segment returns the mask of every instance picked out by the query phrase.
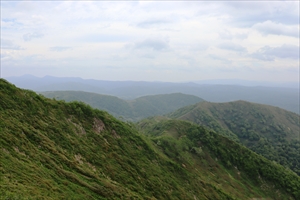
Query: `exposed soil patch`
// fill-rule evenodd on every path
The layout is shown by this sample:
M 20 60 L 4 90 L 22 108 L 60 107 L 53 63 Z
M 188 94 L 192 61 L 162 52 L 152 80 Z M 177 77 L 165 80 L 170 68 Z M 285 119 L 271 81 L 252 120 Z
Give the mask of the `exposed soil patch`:
M 93 129 L 96 133 L 100 134 L 105 128 L 105 125 L 102 120 L 95 118 L 94 119 L 93 125 Z

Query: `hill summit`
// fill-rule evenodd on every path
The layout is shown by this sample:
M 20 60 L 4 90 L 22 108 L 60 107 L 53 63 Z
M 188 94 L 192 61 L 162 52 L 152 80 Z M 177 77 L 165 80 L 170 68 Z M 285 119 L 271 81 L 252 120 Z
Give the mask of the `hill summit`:
M 221 103 L 201 102 L 191 106 L 184 107 L 168 115 L 169 117 L 183 120 L 187 120 L 214 130 L 223 135 L 246 146 L 247 147 L 271 160 L 291 169 L 300 175 L 300 116 L 296 114 L 277 107 L 243 101 L 233 101 L 235 102 Z

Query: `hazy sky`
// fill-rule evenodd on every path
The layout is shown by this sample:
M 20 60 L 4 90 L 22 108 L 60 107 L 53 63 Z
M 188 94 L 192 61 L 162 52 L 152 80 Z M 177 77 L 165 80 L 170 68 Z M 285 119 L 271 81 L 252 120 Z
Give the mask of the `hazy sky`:
M 299 1 L 241 1 L 237 2 L 229 1 L 212 2 L 206 1 L 153 1 L 121 1 L 117 2 L 93 1 L 1 1 L 1 63 L 2 77 L 17 76 L 25 74 L 30 74 L 41 77 L 47 75 L 69 77 L 76 77 L 109 80 L 176 81 L 174 82 L 210 79 L 237 79 L 279 81 L 299 81 Z

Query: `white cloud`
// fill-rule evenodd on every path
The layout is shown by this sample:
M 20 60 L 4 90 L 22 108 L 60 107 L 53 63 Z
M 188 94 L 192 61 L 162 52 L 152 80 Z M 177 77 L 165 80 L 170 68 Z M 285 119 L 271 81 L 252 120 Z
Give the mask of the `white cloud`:
M 132 38 L 132 37 L 121 33 L 119 34 L 112 34 L 114 33 L 108 34 L 100 34 L 102 33 L 96 34 L 91 34 L 87 33 L 81 37 L 77 38 L 79 39 L 79 41 L 91 43 L 100 43 L 115 42 L 119 42 L 123 43 L 126 42 Z
M 232 62 L 232 61 L 227 59 L 213 54 L 209 54 L 208 57 L 214 60 L 220 61 L 226 64 L 231 64 Z
M 50 47 L 49 50 L 52 51 L 60 52 L 72 49 L 72 47 L 60 46 L 56 46 L 54 47 Z
M 292 59 L 299 60 L 299 46 L 293 45 L 289 45 L 285 44 L 279 47 L 275 47 L 265 46 L 261 48 L 251 55 L 254 58 L 265 61 L 273 61 L 277 58 L 288 59 Z
M 167 40 L 165 40 L 158 38 L 151 38 L 141 41 L 137 42 L 134 44 L 134 48 L 138 49 L 143 48 L 150 49 L 158 51 L 165 50 L 169 48 L 169 45 Z
M 224 42 L 226 43 L 222 43 L 217 46 L 218 48 L 226 50 L 234 51 L 239 52 L 244 52 L 248 50 L 244 47 L 238 44 L 237 44 L 230 42 Z
M 222 76 L 224 71 L 235 71 L 235 75 L 239 77 L 239 73 L 248 79 L 256 78 L 255 73 L 264 72 L 274 68 L 285 70 L 284 66 L 297 66 L 300 59 L 296 56 L 299 40 L 299 2 L 282 1 L 270 2 L 241 2 L 224 1 L 220 2 L 196 1 L 89 1 L 2 1 L 1 6 L 1 39 L 1 63 L 6 74 L 14 75 L 18 70 L 10 70 L 10 66 L 24 66 L 28 67 L 27 74 L 44 75 L 51 73 L 51 68 L 42 72 L 45 67 L 52 65 L 55 69 L 64 71 L 66 75 L 80 76 L 85 73 L 86 78 L 111 79 L 121 78 L 126 79 L 155 80 L 159 77 L 163 80 L 183 81 L 194 80 L 200 73 L 204 78 L 206 74 Z M 246 68 L 240 66 L 250 66 L 253 73 L 252 77 L 247 77 Z M 69 71 L 75 65 L 77 70 Z M 121 75 L 116 76 L 120 71 Z
M 269 20 L 278 23 L 286 24 L 291 25 L 299 25 L 299 1 L 271 1 L 273 2 L 265 1 L 225 1 L 220 4 L 219 9 L 223 10 L 219 13 L 228 13 L 230 17 L 228 18 L 228 22 L 236 26 L 241 27 L 250 27 L 255 24 L 264 22 Z
M 24 42 L 25 41 L 31 41 L 33 39 L 38 38 L 42 38 L 44 35 L 41 33 L 33 32 L 35 33 L 27 33 L 23 35 Z
M 142 21 L 137 24 L 137 27 L 145 28 L 149 28 L 159 26 L 167 26 L 165 25 L 171 23 L 171 21 L 170 20 L 162 19 L 149 19 L 147 20 Z
M 226 29 L 222 29 L 218 34 L 220 39 L 225 40 L 232 40 L 236 39 L 243 40 L 247 38 L 248 37 L 248 33 L 246 32 L 237 32 L 233 33 L 230 31 Z
M 225 29 L 226 30 L 222 30 L 218 33 L 220 38 L 226 40 L 232 40 L 233 38 L 233 34 L 229 31 Z
M 294 26 L 286 25 L 279 23 L 275 23 L 269 20 L 262 23 L 258 23 L 251 27 L 260 32 L 264 35 L 283 35 L 290 36 L 298 38 L 299 36 L 299 24 Z
M 22 48 L 18 45 L 14 44 L 13 41 L 4 39 L 1 38 L 1 49 L 17 50 L 24 50 L 24 48 Z

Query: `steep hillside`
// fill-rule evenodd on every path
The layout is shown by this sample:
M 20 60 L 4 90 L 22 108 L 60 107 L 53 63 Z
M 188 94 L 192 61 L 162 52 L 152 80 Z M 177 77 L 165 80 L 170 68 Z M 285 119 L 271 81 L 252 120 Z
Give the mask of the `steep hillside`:
M 92 93 L 77 91 L 55 91 L 51 92 L 42 92 L 43 95 L 49 98 L 54 98 L 59 100 L 72 101 L 81 101 L 88 104 L 94 108 L 97 108 L 108 112 L 116 117 L 121 117 L 126 120 L 133 121 L 137 121 L 150 116 L 161 115 L 174 111 L 180 108 L 185 106 L 194 104 L 204 100 L 200 98 L 195 96 L 178 93 L 170 94 L 147 96 L 141 97 L 131 101 L 126 101 L 113 96 L 104 95 Z
M 278 187 L 281 184 L 287 183 L 295 186 L 295 190 L 300 183 L 297 183 L 300 179 L 297 175 L 289 170 L 258 155 L 247 148 L 235 142 L 233 142 L 225 137 L 213 131 L 186 121 L 172 120 L 160 117 L 155 117 L 140 121 L 137 126 L 154 141 L 157 146 L 164 154 L 178 163 L 182 163 L 183 167 L 192 171 L 195 176 L 203 177 L 207 181 L 212 184 L 216 184 L 223 187 L 226 191 L 240 199 L 253 199 L 244 195 L 252 193 L 255 185 L 261 189 L 266 191 L 269 189 Z M 277 189 L 277 193 L 269 194 L 270 199 L 286 199 L 279 194 Z M 299 190 L 294 194 L 298 197 Z M 288 176 L 296 182 L 289 180 Z M 291 190 L 289 193 L 292 194 Z
M 299 175 L 300 173 L 300 124 L 299 115 L 279 108 L 265 105 L 251 103 L 243 101 L 235 101 L 237 102 L 220 103 L 201 102 L 195 105 L 182 108 L 168 115 L 173 118 L 192 121 L 196 124 L 203 125 L 221 133 L 225 136 L 241 143 L 247 147 L 271 160 L 274 160 L 282 165 L 290 168 Z
M 183 128 L 177 133 L 188 135 L 183 147 L 161 145 L 157 139 L 148 138 L 138 132 L 132 125 L 117 120 L 106 112 L 97 110 L 78 102 L 66 103 L 45 98 L 30 91 L 19 89 L 0 78 L 0 134 L 1 157 L 0 174 L 0 199 L 200 199 L 248 199 L 255 198 L 278 199 L 300 199 L 300 178 L 290 171 L 259 156 L 245 148 L 204 128 L 182 122 L 166 127 Z M 175 143 L 182 142 L 185 136 L 174 138 Z M 180 160 L 182 152 L 186 153 L 188 160 Z M 164 152 L 167 147 L 169 153 Z

